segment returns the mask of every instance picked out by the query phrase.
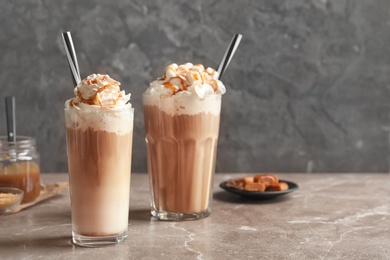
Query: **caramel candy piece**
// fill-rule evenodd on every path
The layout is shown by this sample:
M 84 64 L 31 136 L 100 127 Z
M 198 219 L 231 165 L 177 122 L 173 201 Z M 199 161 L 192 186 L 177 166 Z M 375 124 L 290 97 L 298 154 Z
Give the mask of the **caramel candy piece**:
M 235 181 L 231 180 L 229 180 L 226 182 L 226 186 L 228 187 L 232 187 L 233 189 L 236 185 Z
M 228 180 L 226 183 L 226 187 L 253 192 L 274 191 L 281 191 L 286 190 L 289 188 L 287 183 L 283 182 L 279 182 L 278 176 L 271 174 L 261 174 L 253 177 L 249 176 L 237 179 Z
M 240 179 L 238 180 L 241 180 L 244 184 L 253 183 L 254 181 L 254 177 L 248 176 Z
M 235 180 L 229 180 L 226 182 L 226 186 L 230 188 L 234 188 L 236 189 L 243 190 L 245 185 L 244 182 Z
M 261 192 L 265 191 L 266 187 L 264 183 L 258 183 L 252 182 L 254 183 L 247 183 L 245 186 L 244 190 L 247 191 L 254 191 Z
M 280 191 L 287 190 L 289 188 L 287 183 L 283 182 L 280 182 L 275 185 L 267 187 L 267 189 L 265 190 L 270 191 Z
M 261 175 L 257 175 L 254 177 L 254 181 L 257 182 L 261 182 L 265 183 L 266 187 L 273 186 L 277 185 L 279 180 L 278 181 L 278 177 L 276 175 L 268 174 L 263 174 Z

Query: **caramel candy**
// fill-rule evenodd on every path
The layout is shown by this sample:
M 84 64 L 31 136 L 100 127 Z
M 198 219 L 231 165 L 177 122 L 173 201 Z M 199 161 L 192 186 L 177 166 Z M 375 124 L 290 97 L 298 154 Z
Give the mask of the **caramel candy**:
M 275 185 L 268 187 L 267 187 L 266 191 L 280 191 L 287 190 L 289 188 L 287 183 L 283 182 L 280 182 Z
M 243 190 L 245 185 L 244 184 L 243 182 L 239 182 L 235 180 L 229 180 L 226 182 L 226 186 L 230 188 L 234 188 L 236 189 Z
M 226 181 L 226 187 L 252 192 L 275 191 L 281 191 L 286 190 L 289 188 L 287 183 L 283 182 L 279 182 L 278 176 L 271 174 L 260 174 L 262 175 L 257 175 L 253 177 L 249 176 L 233 180 Z
M 266 187 L 264 183 L 253 183 L 255 182 L 246 184 L 244 190 L 248 191 L 252 191 L 261 192 L 265 191 Z
M 261 174 L 263 175 L 258 175 L 254 176 L 254 181 L 257 182 L 261 182 L 265 183 L 266 187 L 278 185 L 276 184 L 280 181 L 278 181 L 278 177 L 276 175 L 268 174 Z
M 238 182 L 243 182 L 245 184 L 252 183 L 254 182 L 254 178 L 250 176 L 246 177 L 243 178 L 239 179 L 238 178 Z

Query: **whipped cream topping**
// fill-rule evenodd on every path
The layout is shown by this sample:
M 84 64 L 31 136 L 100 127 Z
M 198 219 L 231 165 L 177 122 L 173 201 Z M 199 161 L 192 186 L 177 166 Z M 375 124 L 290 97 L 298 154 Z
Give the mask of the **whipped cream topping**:
M 165 96 L 169 96 L 187 93 L 197 95 L 200 99 L 204 99 L 206 96 L 216 94 L 225 94 L 226 89 L 222 82 L 218 78 L 218 72 L 211 68 L 205 69 L 202 64 L 197 64 L 187 63 L 180 65 L 173 63 L 165 68 L 164 75 L 163 77 L 151 83 L 149 87 L 146 91 L 146 94 Z
M 120 82 L 116 81 L 107 75 L 97 74 L 91 74 L 85 79 L 80 82 L 74 89 L 75 97 L 67 101 L 65 104 L 66 108 L 73 107 L 77 109 L 100 108 L 102 107 L 114 110 L 121 109 L 132 105 L 128 102 L 130 99 L 130 93 L 126 95 L 125 92 L 120 90 Z

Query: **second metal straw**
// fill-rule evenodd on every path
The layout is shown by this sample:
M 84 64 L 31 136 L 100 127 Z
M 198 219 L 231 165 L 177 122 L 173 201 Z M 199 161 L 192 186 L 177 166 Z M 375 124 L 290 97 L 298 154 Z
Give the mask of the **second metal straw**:
M 74 46 L 70 32 L 64 32 L 63 34 L 62 32 L 62 37 L 66 53 L 69 66 L 73 77 L 73 81 L 75 86 L 79 83 L 81 82 L 80 72 L 77 60 L 77 58 Z
M 218 75 L 218 79 L 221 79 L 222 76 L 226 70 L 239 45 L 242 38 L 242 35 L 240 34 L 235 34 L 232 39 L 227 50 L 226 51 L 224 56 L 218 67 L 217 71 L 219 76 Z

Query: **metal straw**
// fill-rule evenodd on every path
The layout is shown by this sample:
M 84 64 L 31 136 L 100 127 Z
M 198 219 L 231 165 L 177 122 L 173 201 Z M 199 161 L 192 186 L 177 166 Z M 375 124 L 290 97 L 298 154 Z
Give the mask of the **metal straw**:
M 8 135 L 8 142 L 16 143 L 16 128 L 15 109 L 15 97 L 13 96 L 7 96 L 6 98 L 5 96 L 6 112 L 7 131 Z
M 73 81 L 75 86 L 79 83 L 81 82 L 80 72 L 76 54 L 74 46 L 70 32 L 63 32 L 62 35 L 64 45 L 66 53 L 69 66 L 73 77 Z
M 226 70 L 240 43 L 242 36 L 241 34 L 235 34 L 232 39 L 227 50 L 226 51 L 224 56 L 217 69 L 218 73 L 219 74 L 218 79 L 221 79 L 223 74 Z

